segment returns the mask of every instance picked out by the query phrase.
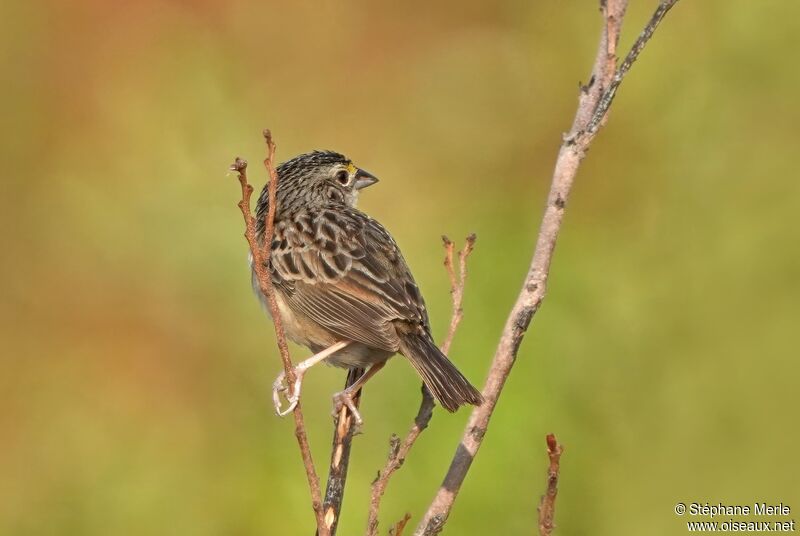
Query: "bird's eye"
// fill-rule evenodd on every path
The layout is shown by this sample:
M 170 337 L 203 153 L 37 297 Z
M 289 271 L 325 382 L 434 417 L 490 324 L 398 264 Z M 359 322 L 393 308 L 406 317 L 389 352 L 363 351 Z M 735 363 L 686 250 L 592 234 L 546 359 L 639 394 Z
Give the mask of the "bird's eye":
M 343 185 L 347 185 L 350 179 L 349 174 L 347 170 L 341 170 L 336 173 L 335 178 L 339 183 Z

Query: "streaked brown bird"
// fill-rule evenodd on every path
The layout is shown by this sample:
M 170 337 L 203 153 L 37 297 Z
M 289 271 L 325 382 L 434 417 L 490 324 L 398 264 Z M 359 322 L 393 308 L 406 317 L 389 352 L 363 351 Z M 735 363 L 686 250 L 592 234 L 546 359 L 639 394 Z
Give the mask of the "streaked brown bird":
M 407 358 L 437 401 L 450 412 L 465 404 L 481 404 L 482 396 L 437 347 L 431 335 L 428 314 L 420 291 L 394 239 L 382 225 L 356 208 L 359 191 L 379 181 L 376 177 L 357 167 L 345 156 L 331 151 L 317 151 L 298 156 L 278 166 L 275 222 L 269 268 L 282 321 L 287 337 L 316 354 L 295 366 L 296 382 L 290 396 L 282 373 L 273 385 L 273 399 L 278 415 L 287 415 L 299 401 L 303 375 L 311 366 L 323 360 L 340 367 L 367 369 L 362 376 L 345 390 L 334 395 L 335 408 L 349 407 L 359 425 L 362 421 L 352 399 L 366 381 L 382 368 L 390 357 L 399 352 Z M 257 238 L 263 244 L 269 191 L 265 186 L 257 202 Z M 253 271 L 253 286 L 262 303 L 267 304 Z M 289 404 L 288 409 L 281 410 L 280 392 L 285 394 Z

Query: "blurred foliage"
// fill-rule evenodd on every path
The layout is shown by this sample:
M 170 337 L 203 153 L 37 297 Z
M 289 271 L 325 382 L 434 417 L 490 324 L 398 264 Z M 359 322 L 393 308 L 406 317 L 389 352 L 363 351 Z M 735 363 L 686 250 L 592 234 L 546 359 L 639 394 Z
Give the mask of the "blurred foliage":
M 313 521 L 291 422 L 272 416 L 268 392 L 279 367 L 271 328 L 251 293 L 236 182 L 225 170 L 237 154 L 259 163 L 263 155 L 261 128 L 273 129 L 281 159 L 315 148 L 339 149 L 383 180 L 363 196 L 361 206 L 393 231 L 426 294 L 436 334 L 442 335 L 450 313 L 439 235 L 479 234 L 465 301 L 466 316 L 452 353 L 466 375 L 479 384 L 529 260 L 557 147 L 573 116 L 578 83 L 589 71 L 599 32 L 598 2 L 256 2 L 252 1 L 12 2 L 0 6 L 3 123 L 0 150 L 7 172 L 0 185 L 0 222 L 3 226 L 0 403 L 0 535 L 311 534 Z M 450 520 L 448 534 L 532 534 L 545 475 L 544 435 L 552 430 L 566 446 L 557 514 L 558 534 L 682 534 L 686 528 L 673 512 L 674 503 L 781 501 L 800 511 L 797 466 L 800 436 L 797 426 L 800 181 L 796 174 L 799 73 L 793 64 L 800 4 L 788 0 L 680 2 L 623 85 L 608 122 L 580 171 L 554 262 L 548 298 L 532 325 L 485 442 Z M 370 482 L 385 457 L 389 433 L 406 431 L 416 410 L 419 381 L 403 359 L 394 359 L 365 391 L 365 433 L 356 440 L 341 535 L 363 531 Z M 417 521 L 444 473 L 468 413 L 438 414 L 391 485 L 384 507 L 384 529 L 408 510 Z M 324 367 L 308 375 L 304 405 L 317 461 L 324 465 L 330 438 L 329 395 L 343 384 L 343 371 Z M 651 0 L 632 3 L 621 46 L 629 45 L 656 4 Z M 265 180 L 259 166 L 251 166 L 254 182 Z

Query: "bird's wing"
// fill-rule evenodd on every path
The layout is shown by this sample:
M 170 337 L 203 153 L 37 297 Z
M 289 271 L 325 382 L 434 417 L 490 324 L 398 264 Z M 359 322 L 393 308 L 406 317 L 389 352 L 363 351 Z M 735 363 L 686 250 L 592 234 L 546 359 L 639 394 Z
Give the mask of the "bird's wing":
M 389 233 L 377 222 L 354 208 L 334 211 L 327 210 L 300 216 L 291 221 L 281 221 L 276 226 L 272 247 L 271 270 L 276 286 L 283 294 L 289 307 L 316 322 L 340 339 L 346 339 L 389 351 L 398 351 L 399 341 L 393 322 L 400 320 L 428 327 L 428 319 L 423 298 L 396 244 Z

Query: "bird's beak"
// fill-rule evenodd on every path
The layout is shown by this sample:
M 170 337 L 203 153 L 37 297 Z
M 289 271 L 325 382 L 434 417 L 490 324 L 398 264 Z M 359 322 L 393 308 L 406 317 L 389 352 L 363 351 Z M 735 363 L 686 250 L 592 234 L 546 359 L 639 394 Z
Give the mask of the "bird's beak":
M 354 188 L 358 190 L 365 188 L 374 184 L 378 182 L 378 178 L 362 169 L 358 168 L 355 175 L 355 179 Z

